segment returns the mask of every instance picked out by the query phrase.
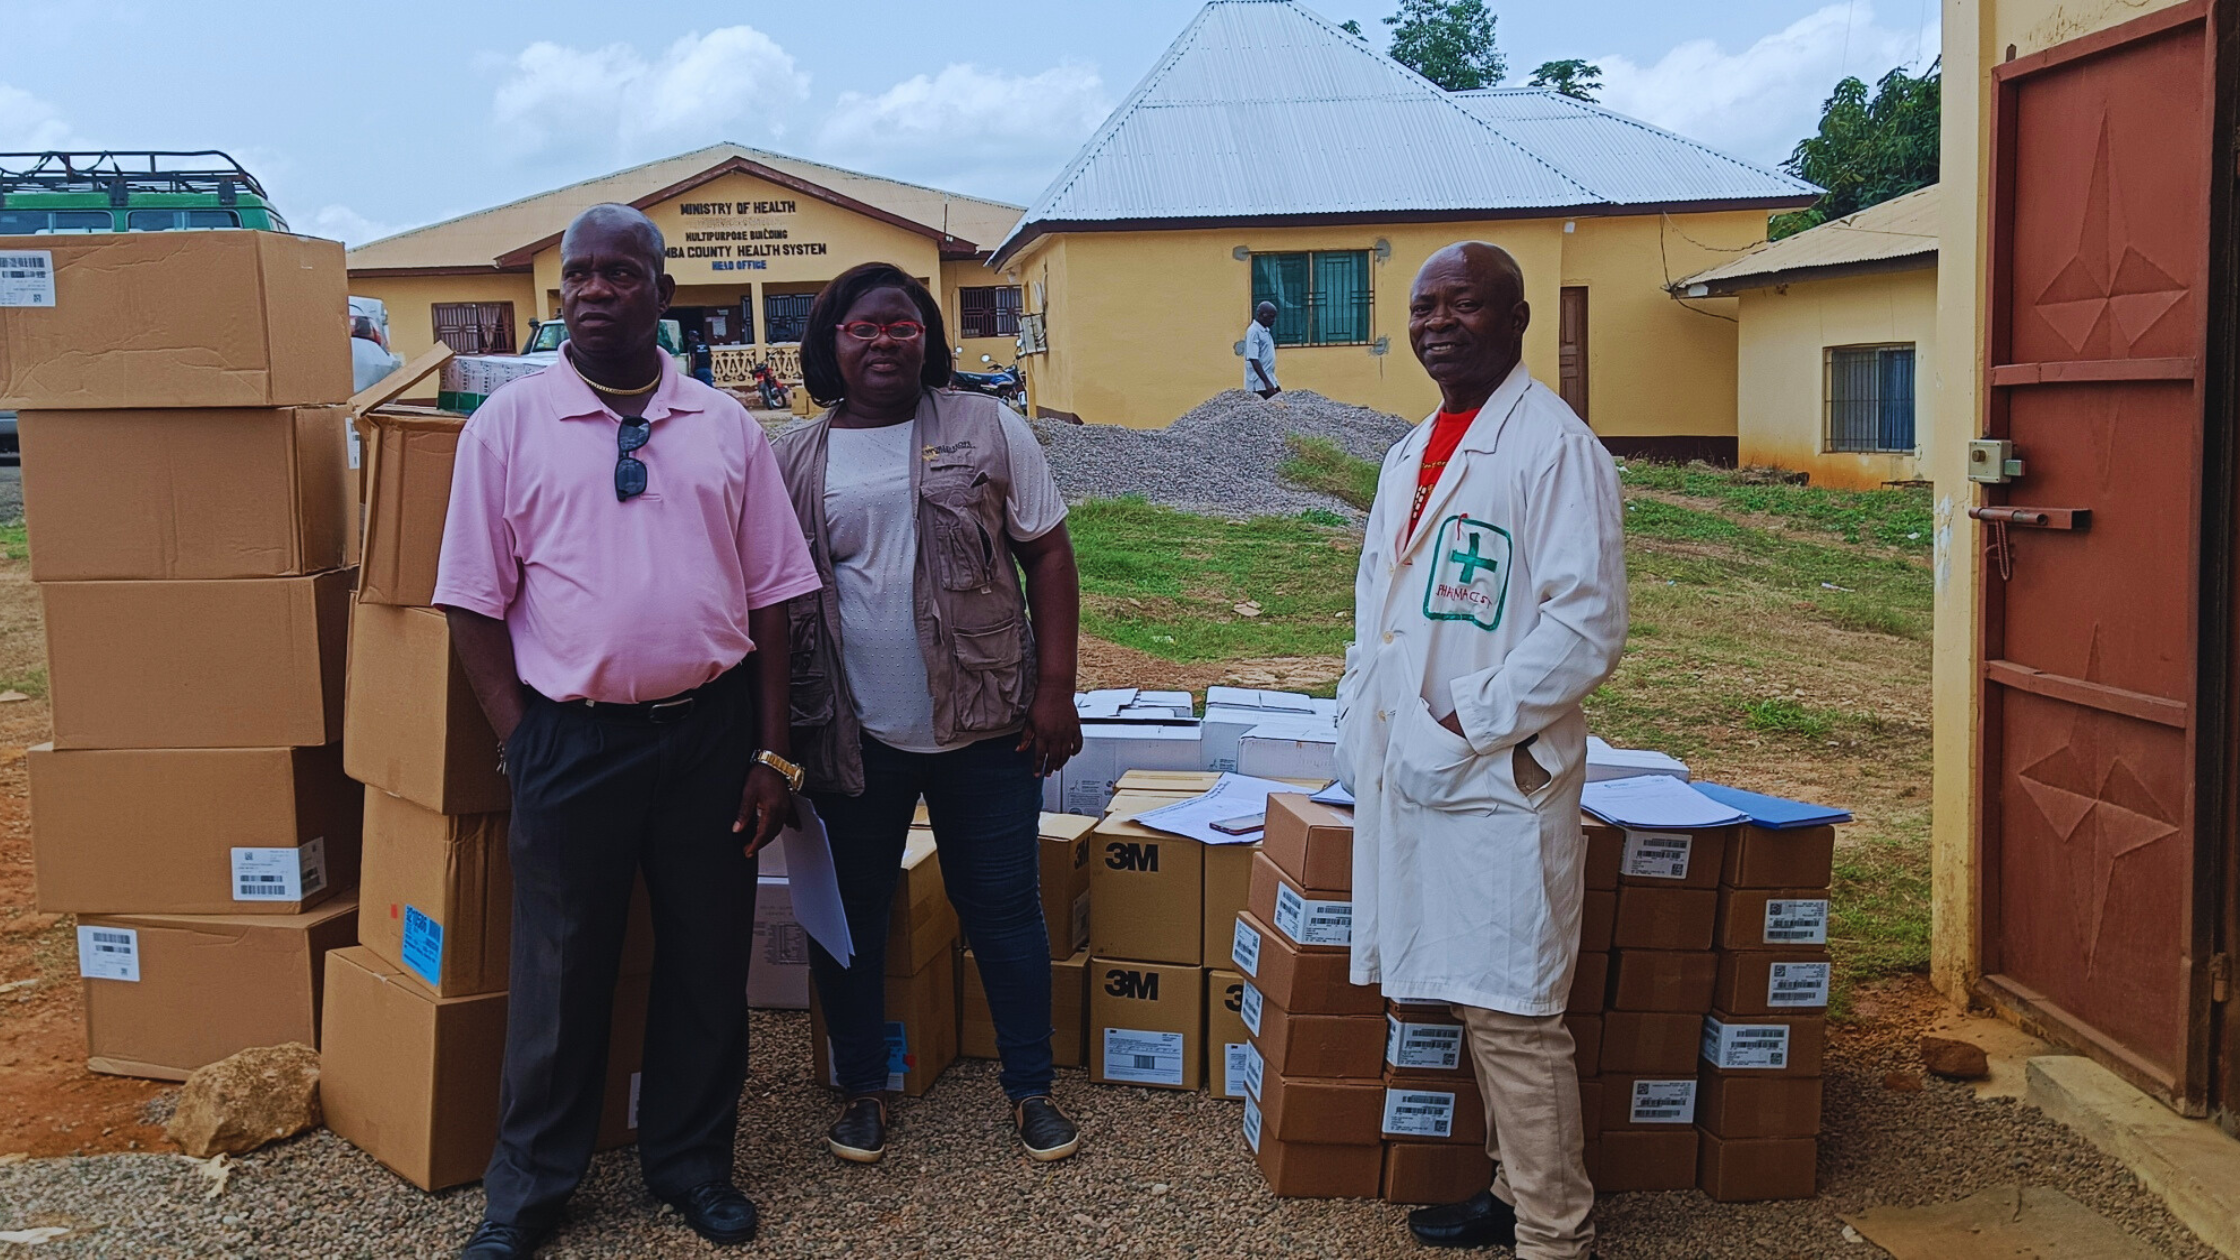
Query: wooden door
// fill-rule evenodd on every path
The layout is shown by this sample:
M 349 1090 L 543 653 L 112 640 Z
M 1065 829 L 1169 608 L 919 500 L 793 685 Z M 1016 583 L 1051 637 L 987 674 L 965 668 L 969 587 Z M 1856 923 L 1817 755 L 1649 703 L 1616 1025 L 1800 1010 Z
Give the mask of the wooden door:
M 1588 420 L 1588 290 L 1581 286 L 1569 286 L 1560 290 L 1559 341 L 1559 394 L 1582 421 Z
M 2206 2 L 2183 5 L 1996 67 L 1985 434 L 2012 440 L 2023 471 L 2011 484 L 1985 487 L 1985 506 L 2084 510 L 2071 529 L 1988 523 L 1981 605 L 1982 718 L 1978 786 L 1984 989 L 2180 1109 L 2198 1114 L 2206 1105 L 2209 958 L 2216 897 L 2204 863 L 2216 844 L 2197 835 L 2202 468 L 2211 67 Z

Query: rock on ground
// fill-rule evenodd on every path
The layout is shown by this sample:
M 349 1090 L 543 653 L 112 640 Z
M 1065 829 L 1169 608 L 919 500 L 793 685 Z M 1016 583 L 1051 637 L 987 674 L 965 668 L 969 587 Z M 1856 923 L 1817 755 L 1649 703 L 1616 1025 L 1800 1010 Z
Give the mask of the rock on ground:
M 1982 1048 L 1967 1041 L 1925 1034 L 1920 1038 L 1919 1046 L 1924 1066 L 1934 1075 L 1955 1080 L 1970 1080 L 1981 1079 L 1989 1074 L 1988 1057 Z
M 221 1153 L 238 1155 L 319 1126 L 323 1122 L 318 1093 L 320 1067 L 318 1052 L 298 1042 L 248 1049 L 194 1071 L 187 1079 L 165 1133 L 189 1155 L 203 1159 Z

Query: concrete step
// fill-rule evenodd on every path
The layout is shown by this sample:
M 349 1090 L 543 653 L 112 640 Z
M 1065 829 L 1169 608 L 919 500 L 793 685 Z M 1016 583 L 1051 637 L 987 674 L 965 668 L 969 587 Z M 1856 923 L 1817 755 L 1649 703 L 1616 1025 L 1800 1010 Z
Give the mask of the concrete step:
M 2126 1166 L 2164 1200 L 2172 1213 L 2219 1254 L 2240 1260 L 2240 1148 L 2240 1142 L 2207 1121 L 2184 1119 L 2098 1064 L 2082 1056 L 2042 1056 L 2028 1060 L 2026 1100 L 2073 1129 Z

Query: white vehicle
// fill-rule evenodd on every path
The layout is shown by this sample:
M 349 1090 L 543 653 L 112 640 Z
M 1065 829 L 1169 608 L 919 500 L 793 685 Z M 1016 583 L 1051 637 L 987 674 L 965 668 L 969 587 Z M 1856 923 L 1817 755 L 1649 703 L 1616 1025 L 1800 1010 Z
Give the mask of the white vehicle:
M 496 389 L 512 380 L 541 371 L 556 362 L 567 333 L 563 322 L 556 318 L 539 325 L 520 355 L 456 356 L 442 369 L 438 399 L 440 407 L 470 414 Z M 656 339 L 661 348 L 676 358 L 680 371 L 689 374 L 690 364 L 682 345 L 681 325 L 675 320 L 660 320 Z

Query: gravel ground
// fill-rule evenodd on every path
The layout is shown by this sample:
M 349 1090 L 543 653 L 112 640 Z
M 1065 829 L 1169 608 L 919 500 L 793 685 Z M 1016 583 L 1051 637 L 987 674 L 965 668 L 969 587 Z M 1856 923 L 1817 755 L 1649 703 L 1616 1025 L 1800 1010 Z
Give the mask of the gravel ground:
M 1268 1196 L 1237 1132 L 1238 1107 L 1200 1095 L 1089 1086 L 1079 1072 L 1062 1072 L 1058 1092 L 1085 1125 L 1083 1154 L 1056 1166 L 1033 1165 L 1015 1152 L 991 1064 L 964 1061 L 924 1100 L 902 1102 L 890 1159 L 872 1169 L 840 1164 L 817 1141 L 830 1109 L 825 1092 L 808 1085 L 806 1016 L 757 1014 L 756 1055 L 739 1142 L 741 1180 L 764 1211 L 764 1235 L 753 1254 L 808 1256 L 1054 1257 L 1058 1256 L 1345 1257 L 1424 1255 L 1405 1240 L 1402 1209 L 1368 1201 L 1281 1201 Z M 1793 1203 L 1718 1206 L 1693 1192 L 1607 1196 L 1597 1208 L 1606 1258 L 1877 1256 L 1874 1247 L 1845 1241 L 1836 1214 L 1879 1203 L 1920 1204 L 1958 1199 L 1985 1187 L 2022 1181 L 2060 1187 L 2167 1256 L 2214 1260 L 2128 1173 L 2036 1110 L 2013 1102 L 1978 1102 L 1967 1089 L 1931 1080 L 1917 1093 L 1885 1089 L 1885 1073 L 1914 1069 L 1907 1049 L 1922 1020 L 1909 1015 L 1841 1033 L 1832 1044 L 1818 1199 Z M 57 1224 L 74 1232 L 23 1254 L 41 1257 L 442 1255 L 455 1248 L 479 1217 L 479 1187 L 423 1195 L 324 1131 L 240 1160 L 223 1194 L 206 1200 L 207 1180 L 180 1156 L 128 1155 L 32 1161 L 0 1168 L 0 1230 Z M 601 1156 L 548 1257 L 717 1255 L 642 1192 L 630 1151 Z

